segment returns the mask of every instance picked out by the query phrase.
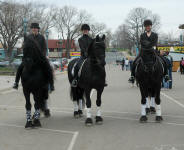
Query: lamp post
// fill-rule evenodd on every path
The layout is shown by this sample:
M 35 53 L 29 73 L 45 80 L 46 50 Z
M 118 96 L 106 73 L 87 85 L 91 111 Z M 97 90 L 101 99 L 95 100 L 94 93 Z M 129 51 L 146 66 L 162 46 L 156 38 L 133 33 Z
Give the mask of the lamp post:
M 60 49 L 61 55 L 61 73 L 63 71 L 62 66 L 63 68 L 62 61 L 62 39 L 60 37 L 59 42 Z
M 182 47 L 183 43 L 183 35 L 181 33 L 180 38 L 180 44 Z M 184 24 L 180 24 L 182 25 L 179 25 L 179 29 L 184 29 Z
M 139 27 L 144 27 L 141 25 L 136 24 L 138 25 L 135 26 L 131 28 L 134 29 L 136 28 L 136 45 L 135 43 L 136 47 L 136 57 L 138 55 L 139 51 L 139 34 L 138 33 Z
M 47 52 L 47 56 L 49 56 L 49 52 L 48 43 L 48 39 L 49 33 L 48 29 L 45 31 L 46 35 L 46 40 Z
M 24 35 L 26 35 L 27 31 L 27 24 L 28 22 L 26 18 L 24 18 L 23 21 L 24 31 Z

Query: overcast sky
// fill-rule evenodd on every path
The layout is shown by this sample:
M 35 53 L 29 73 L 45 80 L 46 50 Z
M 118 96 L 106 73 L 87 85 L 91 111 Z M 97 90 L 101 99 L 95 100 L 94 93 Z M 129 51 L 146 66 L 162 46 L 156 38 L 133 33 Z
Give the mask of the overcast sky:
M 184 24 L 184 0 L 38 0 L 33 0 L 31 1 L 44 3 L 50 5 L 54 5 L 58 6 L 69 5 L 76 7 L 79 9 L 84 9 L 88 11 L 93 17 L 96 21 L 100 22 L 104 22 L 107 26 L 109 28 L 113 31 L 115 31 L 119 25 L 123 23 L 131 9 L 138 7 L 142 7 L 150 10 L 154 13 L 157 13 L 161 18 L 161 27 L 160 31 L 165 32 L 165 33 L 173 31 L 178 36 L 181 32 L 178 28 L 179 24 Z M 24 0 L 20 0 L 18 1 L 22 1 Z

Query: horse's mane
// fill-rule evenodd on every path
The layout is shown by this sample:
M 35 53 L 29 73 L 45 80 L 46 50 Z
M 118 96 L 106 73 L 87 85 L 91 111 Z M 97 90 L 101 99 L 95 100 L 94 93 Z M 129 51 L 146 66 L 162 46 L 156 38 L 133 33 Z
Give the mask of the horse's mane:
M 41 49 L 38 43 L 31 37 L 26 37 L 24 40 L 24 53 L 29 53 L 28 55 L 38 63 L 41 63 L 44 59 L 45 61 L 45 58 L 42 52 L 41 53 Z
M 93 55 L 94 43 L 96 48 L 97 47 L 101 49 L 104 49 L 105 51 L 106 46 L 103 38 L 105 38 L 105 37 L 104 35 L 101 39 L 98 34 L 96 37 L 97 38 L 92 39 L 92 41 L 88 49 L 88 53 L 90 57 L 91 55 L 93 58 L 92 53 Z

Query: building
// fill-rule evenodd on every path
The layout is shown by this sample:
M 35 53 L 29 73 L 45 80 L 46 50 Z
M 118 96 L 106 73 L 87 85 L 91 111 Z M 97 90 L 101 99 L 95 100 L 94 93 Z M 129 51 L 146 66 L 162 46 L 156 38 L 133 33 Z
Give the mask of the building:
M 64 57 L 68 56 L 66 54 L 66 48 L 67 42 L 66 40 L 62 40 L 62 42 L 59 40 L 49 39 L 48 41 L 49 57 L 52 58 L 61 58 L 61 56 Z M 76 51 L 76 47 L 75 42 L 73 39 L 71 42 L 70 40 L 70 51 Z

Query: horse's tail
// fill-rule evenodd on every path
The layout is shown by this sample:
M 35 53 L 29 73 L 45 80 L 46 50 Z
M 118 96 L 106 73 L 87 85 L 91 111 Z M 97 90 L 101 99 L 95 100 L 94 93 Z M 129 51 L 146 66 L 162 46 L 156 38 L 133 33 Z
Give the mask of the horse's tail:
M 83 108 L 85 107 L 84 91 L 84 90 L 78 87 L 70 87 L 70 96 L 72 101 L 77 101 L 79 104 L 79 100 L 82 100 Z

